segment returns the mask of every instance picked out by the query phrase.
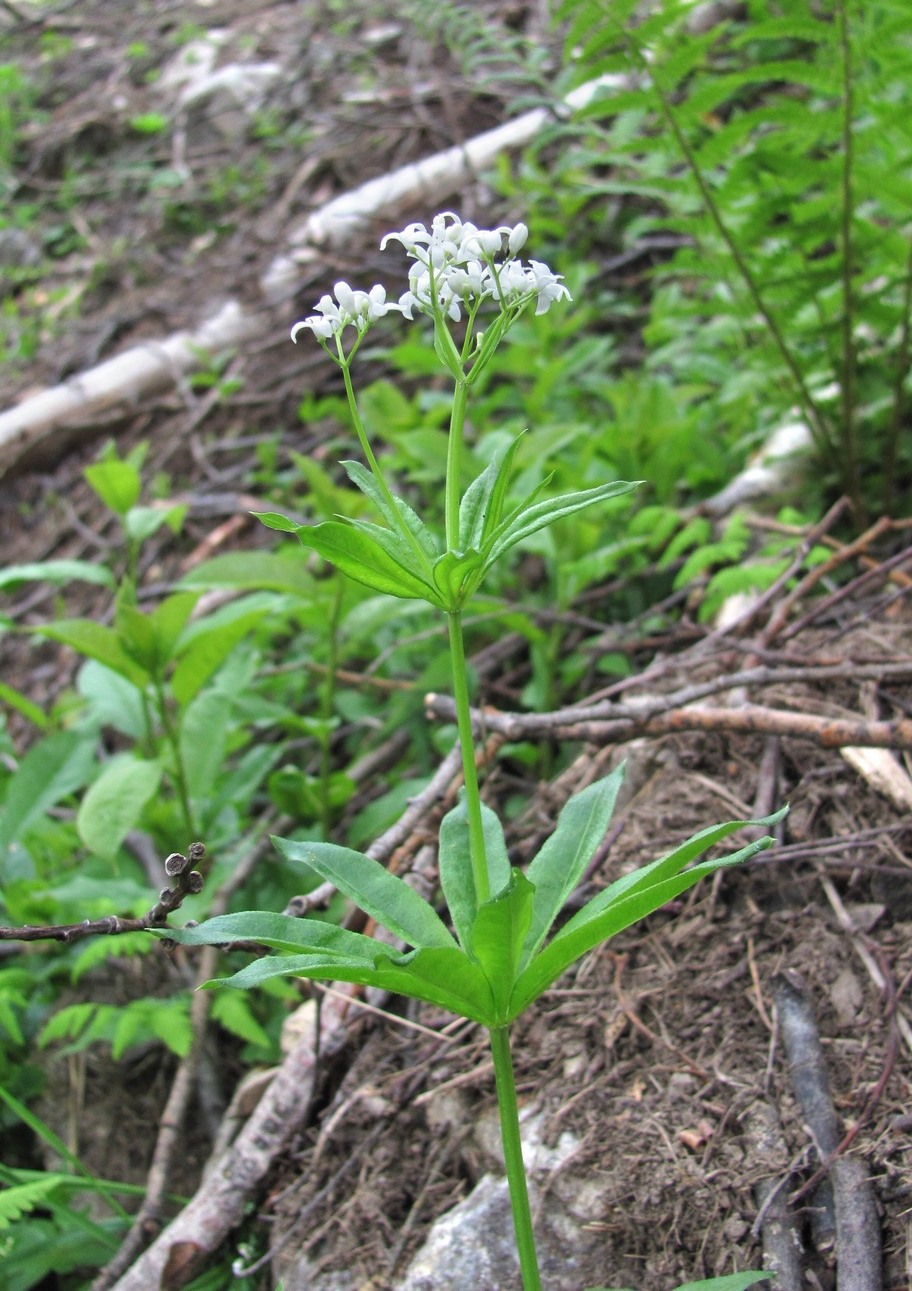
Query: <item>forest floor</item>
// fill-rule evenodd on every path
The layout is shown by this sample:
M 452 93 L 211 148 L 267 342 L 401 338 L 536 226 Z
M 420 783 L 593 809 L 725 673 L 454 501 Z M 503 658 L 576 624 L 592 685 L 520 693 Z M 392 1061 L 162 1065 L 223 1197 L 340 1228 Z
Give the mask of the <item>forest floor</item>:
M 539 1216 L 564 1207 L 575 1226 L 576 1284 L 664 1290 L 678 1282 L 757 1266 L 763 1255 L 756 1225 L 765 1180 L 781 1181 L 806 1246 L 806 1287 L 835 1288 L 834 1234 L 825 1199 L 802 1192 L 818 1163 L 775 1023 L 782 981 L 799 982 L 816 1018 L 840 1129 L 874 1185 L 887 1291 L 912 1285 L 910 1124 L 911 1034 L 903 993 L 912 975 L 912 827 L 899 754 L 892 788 L 863 774 L 842 754 L 846 733 L 908 715 L 912 643 L 904 576 L 875 539 L 854 550 L 832 543 L 845 593 L 821 596 L 823 581 L 792 602 L 783 594 L 731 629 L 713 633 L 687 619 L 660 639 L 638 626 L 579 635 L 588 648 L 624 649 L 635 666 L 622 688 L 575 697 L 575 703 L 668 696 L 667 720 L 553 733 L 554 760 L 567 768 L 550 783 L 526 782 L 518 762 L 489 769 L 485 791 L 492 805 L 525 792 L 531 800 L 509 840 L 518 860 L 532 853 L 567 796 L 627 755 L 629 787 L 592 883 L 602 885 L 716 819 L 756 817 L 790 802 L 779 845 L 610 942 L 562 980 L 515 1027 L 520 1099 L 560 1163 L 539 1179 Z M 81 474 L 105 438 L 150 445 L 146 467 L 191 508 L 180 541 L 151 552 L 146 581 L 163 585 L 199 553 L 267 543 L 247 514 L 260 445 L 295 425 L 303 389 L 325 380 L 318 359 L 288 345 L 287 329 L 336 278 L 382 279 L 379 235 L 448 205 L 483 223 L 494 199 L 482 179 L 422 211 L 384 215 L 371 237 L 306 269 L 287 307 L 263 305 L 258 282 L 294 224 L 335 194 L 499 123 L 510 111 L 509 60 L 480 74 L 444 51 L 423 4 L 424 29 L 382 5 L 328 6 L 241 0 L 216 6 L 159 0 L 129 7 L 91 0 L 44 15 L 20 3 L 0 10 L 0 58 L 28 69 L 34 89 L 17 178 L 33 196 L 34 220 L 19 241 L 20 273 L 6 318 L 5 409 L 134 345 L 195 326 L 228 299 L 262 316 L 262 336 L 228 357 L 214 384 L 179 381 L 172 390 L 43 443 L 0 480 L 4 563 L 104 554 L 115 540 Z M 262 1285 L 306 1262 L 311 1287 L 394 1287 L 434 1221 L 498 1164 L 488 1133 L 495 1094 L 483 1036 L 470 1024 L 454 1031 L 430 1009 L 396 1012 L 390 1018 L 353 1010 L 347 1048 L 323 1074 L 318 1111 L 253 1200 L 281 1252 Z M 169 1058 L 114 1064 L 96 1052 L 87 1056 L 79 1119 L 81 1157 L 108 1178 L 143 1179 L 172 1067 Z M 159 73 L 218 24 L 217 63 L 279 63 L 282 75 L 265 83 L 253 131 L 189 112 L 180 131 L 156 126 L 154 114 L 172 115 Z M 70 681 L 73 659 L 9 635 L 0 640 L 3 678 L 43 704 Z M 19 626 L 94 607 L 77 588 L 52 593 L 29 588 L 4 607 Z M 497 709 L 521 688 L 527 662 L 519 642 L 478 671 L 483 700 Z M 483 4 L 484 20 L 546 42 L 536 6 Z M 688 717 L 687 689 L 751 669 L 767 670 L 762 690 L 733 680 Z M 190 1188 L 207 1149 L 205 1133 L 187 1150 L 180 1189 Z M 56 1072 L 48 1097 L 69 1101 L 68 1074 Z M 754 723 L 727 719 L 749 696 Z M 40 284 L 28 273 L 33 251 L 43 265 Z

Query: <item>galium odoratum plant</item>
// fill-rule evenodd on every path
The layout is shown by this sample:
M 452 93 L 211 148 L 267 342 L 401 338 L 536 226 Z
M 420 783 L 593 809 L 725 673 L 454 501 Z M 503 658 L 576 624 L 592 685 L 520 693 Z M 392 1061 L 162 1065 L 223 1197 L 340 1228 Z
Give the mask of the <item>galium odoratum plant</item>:
M 215 944 L 251 939 L 279 953 L 260 958 L 224 981 L 249 989 L 279 974 L 355 982 L 426 1001 L 481 1024 L 489 1033 L 520 1267 L 526 1291 L 541 1287 L 524 1169 L 510 1042 L 510 1025 L 577 960 L 614 934 L 656 910 L 717 869 L 745 860 L 773 843 L 767 836 L 724 856 L 698 861 L 708 850 L 747 824 L 772 825 L 782 813 L 759 822 L 733 821 L 709 827 L 654 862 L 609 884 L 555 931 L 554 927 L 607 829 L 624 773 L 621 767 L 568 800 L 551 835 L 525 871 L 511 867 L 500 820 L 481 800 L 476 769 L 462 622 L 463 611 L 491 567 L 521 541 L 554 521 L 634 489 L 633 483 L 613 481 L 579 492 L 547 497 L 547 480 L 520 501 L 510 499 L 511 468 L 518 440 L 460 492 L 466 411 L 471 390 L 510 327 L 531 306 L 540 314 L 570 296 L 560 277 L 541 262 L 517 258 L 528 236 L 524 224 L 483 231 L 447 212 L 435 217 L 429 230 L 419 223 L 387 236 L 382 243 L 400 242 L 411 261 L 408 290 L 394 303 L 379 285 L 364 293 L 341 281 L 291 333 L 310 332 L 342 371 L 355 430 L 365 462 L 343 462 L 350 479 L 375 505 L 380 522 L 335 520 L 304 526 L 273 512 L 259 516 L 266 525 L 290 534 L 371 590 L 425 601 L 446 616 L 465 788 L 460 803 L 442 822 L 439 841 L 439 877 L 449 916 L 447 921 L 411 887 L 368 856 L 334 843 L 274 839 L 284 859 L 318 873 L 410 948 L 401 953 L 314 916 L 303 919 L 262 911 L 231 914 L 170 934 L 185 942 Z M 432 320 L 435 352 L 453 384 L 445 495 L 445 533 L 435 534 L 385 478 L 364 429 L 351 377 L 352 362 L 371 326 L 389 312 Z

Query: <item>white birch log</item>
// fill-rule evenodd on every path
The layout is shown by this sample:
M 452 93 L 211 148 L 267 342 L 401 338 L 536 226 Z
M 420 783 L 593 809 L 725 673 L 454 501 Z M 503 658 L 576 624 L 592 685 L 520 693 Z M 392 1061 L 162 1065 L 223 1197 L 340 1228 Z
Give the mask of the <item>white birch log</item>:
M 0 476 L 36 450 L 46 462 L 63 441 L 92 436 L 97 420 L 131 412 L 145 398 L 160 395 L 200 365 L 200 351 L 215 353 L 241 345 L 263 329 L 262 315 L 231 300 L 196 330 L 179 332 L 159 341 L 146 341 L 57 386 L 27 398 L 0 415 Z M 300 279 L 300 265 L 314 261 L 325 249 L 345 246 L 379 216 L 392 216 L 409 204 L 428 203 L 436 208 L 440 200 L 460 189 L 505 150 L 528 144 L 549 121 L 549 109 L 538 108 L 472 139 L 366 183 L 318 208 L 288 239 L 293 250 L 275 258 L 260 279 L 264 306 L 277 306 L 292 295 Z M 563 101 L 568 113 L 583 106 L 596 95 L 626 86 L 627 78 L 612 76 L 585 83 Z

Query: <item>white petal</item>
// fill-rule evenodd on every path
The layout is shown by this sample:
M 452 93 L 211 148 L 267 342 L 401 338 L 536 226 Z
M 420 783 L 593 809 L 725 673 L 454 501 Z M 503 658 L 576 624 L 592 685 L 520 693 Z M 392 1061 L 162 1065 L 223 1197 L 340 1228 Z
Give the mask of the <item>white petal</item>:
M 525 244 L 528 236 L 528 227 L 523 223 L 519 223 L 509 232 L 508 244 L 508 248 L 511 255 L 515 255 Z

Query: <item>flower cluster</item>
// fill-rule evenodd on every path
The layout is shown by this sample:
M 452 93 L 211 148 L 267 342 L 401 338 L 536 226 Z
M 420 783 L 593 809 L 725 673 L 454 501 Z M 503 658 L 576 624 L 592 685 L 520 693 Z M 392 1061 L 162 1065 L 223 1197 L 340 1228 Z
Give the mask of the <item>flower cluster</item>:
M 526 265 L 515 256 L 526 242 L 528 231 L 524 223 L 483 231 L 470 222 L 463 223 L 453 212 L 444 212 L 433 218 L 430 231 L 421 223 L 411 224 L 399 233 L 388 234 L 381 242 L 381 250 L 391 241 L 399 241 L 414 261 L 409 274 L 409 290 L 400 298 L 399 306 L 405 316 L 412 319 L 415 310 L 433 315 L 437 311 L 458 322 L 463 308 L 475 310 L 486 299 L 496 300 L 503 310 L 521 309 L 534 295 L 538 314 L 546 312 L 553 301 L 569 297 L 569 291 L 544 263 L 532 260 Z
M 486 230 L 461 220 L 453 212 L 443 212 L 434 217 L 430 231 L 421 223 L 412 223 L 400 232 L 387 234 L 380 243 L 382 250 L 392 241 L 400 242 L 413 262 L 409 272 L 409 288 L 396 303 L 387 302 L 385 289 L 377 284 L 369 292 L 353 291 L 344 281 L 334 285 L 335 299 L 325 294 L 317 305 L 318 313 L 293 326 L 292 340 L 301 329 L 307 328 L 322 342 L 340 335 L 346 326 L 355 326 L 360 337 L 372 322 L 395 309 L 411 320 L 416 312 L 459 323 L 464 309 L 472 318 L 486 299 L 495 302 L 503 314 L 517 315 L 535 298 L 537 315 L 545 313 L 554 301 L 571 298 L 567 288 L 545 263 L 531 259 L 527 264 L 516 257 L 526 241 L 529 232 L 523 223 Z
M 298 331 L 307 328 L 319 339 L 326 339 L 339 334 L 348 326 L 354 326 L 360 335 L 376 320 L 398 306 L 386 301 L 386 291 L 382 285 L 376 285 L 367 292 L 352 289 L 345 281 L 339 281 L 334 286 L 335 301 L 328 293 L 322 296 L 316 307 L 318 313 L 295 324 L 291 332 L 291 339 L 296 342 Z

